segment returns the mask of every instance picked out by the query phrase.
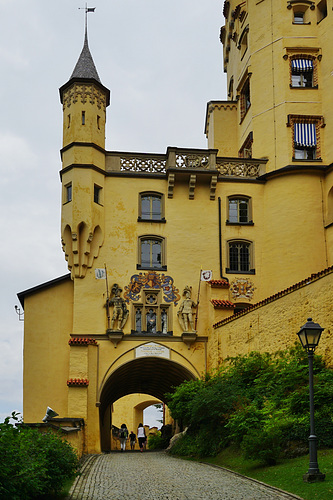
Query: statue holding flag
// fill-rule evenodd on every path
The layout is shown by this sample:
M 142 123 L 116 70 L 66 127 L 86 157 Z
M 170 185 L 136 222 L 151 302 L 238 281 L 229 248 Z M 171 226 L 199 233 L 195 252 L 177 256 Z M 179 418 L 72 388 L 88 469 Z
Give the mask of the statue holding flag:
M 125 301 L 120 295 L 122 291 L 118 284 L 114 284 L 111 291 L 114 296 L 108 300 L 107 306 L 113 306 L 113 313 L 110 328 L 113 332 L 115 330 L 114 326 L 117 321 L 118 325 L 117 331 L 121 331 L 125 325 L 128 318 L 129 314 Z
M 183 332 L 188 332 L 190 325 L 192 332 L 195 332 L 193 319 L 192 308 L 196 308 L 197 304 L 192 300 L 191 295 L 191 289 L 188 285 L 184 289 L 183 294 L 185 298 L 180 305 L 179 309 L 177 314 L 179 323 L 183 330 Z

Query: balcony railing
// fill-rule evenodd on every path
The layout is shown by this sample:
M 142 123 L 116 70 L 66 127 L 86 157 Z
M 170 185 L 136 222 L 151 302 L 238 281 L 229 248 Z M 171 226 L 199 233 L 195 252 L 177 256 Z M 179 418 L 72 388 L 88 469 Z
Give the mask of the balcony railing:
M 220 177 L 229 177 L 256 178 L 265 173 L 266 160 L 259 160 L 238 158 L 216 157 L 217 150 L 168 148 L 166 154 L 133 153 L 127 152 L 111 152 L 107 153 L 106 170 L 109 172 L 118 172 L 132 174 L 166 174 L 171 171 L 180 171 L 184 172 L 197 171 L 210 173 L 214 172 Z

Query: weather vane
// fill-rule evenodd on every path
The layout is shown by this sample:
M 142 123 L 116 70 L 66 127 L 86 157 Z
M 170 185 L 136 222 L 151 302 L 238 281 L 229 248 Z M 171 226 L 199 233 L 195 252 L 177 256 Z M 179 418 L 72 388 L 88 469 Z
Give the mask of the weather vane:
M 77 8 L 80 10 L 85 10 L 85 31 L 87 31 L 87 13 L 92 12 L 96 11 L 95 10 L 95 7 L 91 8 L 92 7 L 88 8 L 87 6 L 87 2 L 85 5 L 85 7 L 81 8 Z

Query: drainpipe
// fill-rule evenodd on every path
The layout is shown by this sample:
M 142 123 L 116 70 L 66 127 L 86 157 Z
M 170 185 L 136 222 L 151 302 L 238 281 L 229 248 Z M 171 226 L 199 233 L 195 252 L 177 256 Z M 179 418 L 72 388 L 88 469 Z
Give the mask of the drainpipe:
M 229 282 L 228 278 L 224 277 L 223 275 L 222 256 L 222 230 L 221 211 L 221 199 L 222 198 L 218 197 L 218 210 L 219 230 L 219 258 L 220 274 L 220 278 L 225 280 Z

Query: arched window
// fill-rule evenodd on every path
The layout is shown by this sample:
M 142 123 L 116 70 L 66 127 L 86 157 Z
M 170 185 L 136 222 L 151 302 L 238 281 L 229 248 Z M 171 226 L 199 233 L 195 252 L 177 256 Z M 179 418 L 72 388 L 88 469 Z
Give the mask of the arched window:
M 227 273 L 237 273 L 254 274 L 255 272 L 253 264 L 253 246 L 252 242 L 244 240 L 230 240 L 228 243 L 228 266 L 226 270 Z
M 252 217 L 252 213 L 251 198 L 246 196 L 240 195 L 234 195 L 228 197 L 228 216 L 227 223 L 232 224 L 253 224 Z
M 161 193 L 149 192 L 145 192 L 139 194 L 139 214 L 138 221 L 164 221 L 163 212 L 164 214 L 163 205 L 163 196 Z
M 165 261 L 165 243 L 164 238 L 157 236 L 150 235 L 148 236 L 141 236 L 139 239 L 139 258 L 138 269 L 161 269 L 166 270 Z

